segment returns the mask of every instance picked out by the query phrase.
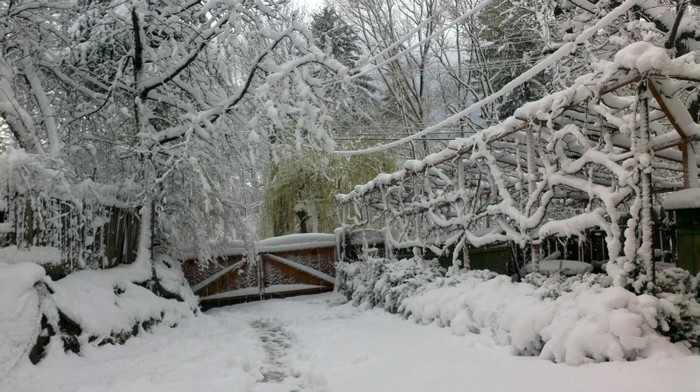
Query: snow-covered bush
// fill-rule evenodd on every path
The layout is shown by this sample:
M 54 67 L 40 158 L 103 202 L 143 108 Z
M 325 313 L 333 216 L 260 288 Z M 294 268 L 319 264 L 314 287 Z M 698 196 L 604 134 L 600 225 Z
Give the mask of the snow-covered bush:
M 363 303 L 368 303 L 372 306 L 379 306 L 391 312 L 396 312 L 403 300 L 416 294 L 416 291 L 421 289 L 437 278 L 444 276 L 445 270 L 441 268 L 436 260 L 410 259 L 404 259 L 397 261 L 391 261 L 380 258 L 369 258 L 362 262 L 352 263 L 339 263 L 336 267 L 336 291 L 344 295 L 356 305 Z
M 613 360 L 632 360 L 656 355 L 688 353 L 688 347 L 697 343 L 697 304 L 690 294 L 637 295 L 620 287 L 613 287 L 611 277 L 589 274 L 569 278 L 553 277 L 541 280 L 530 276 L 527 280 L 538 284 L 512 282 L 508 277 L 488 271 L 470 270 L 451 271 L 443 276 L 438 269 L 421 267 L 422 261 L 410 260 L 397 261 L 374 259 L 351 264 L 343 264 L 338 267 L 338 291 L 357 304 L 367 303 L 404 316 L 422 324 L 434 324 L 450 328 L 454 334 L 479 333 L 491 335 L 498 344 L 510 345 L 515 355 L 538 355 L 542 358 L 574 365 Z M 689 284 L 690 291 L 697 290 L 697 285 Z
M 667 336 L 674 342 L 686 342 L 697 349 L 700 349 L 700 288 L 698 284 L 698 278 L 693 276 L 686 270 L 679 268 L 668 268 L 656 272 L 656 292 L 655 296 L 659 298 L 660 308 L 659 332 Z
M 11 264 L 0 262 L 0 316 L 0 355 L 0 377 L 4 377 L 24 355 L 28 354 L 39 333 L 42 312 L 39 292 L 35 289 L 35 285 L 43 280 L 45 276 L 43 268 L 37 264 L 26 262 Z

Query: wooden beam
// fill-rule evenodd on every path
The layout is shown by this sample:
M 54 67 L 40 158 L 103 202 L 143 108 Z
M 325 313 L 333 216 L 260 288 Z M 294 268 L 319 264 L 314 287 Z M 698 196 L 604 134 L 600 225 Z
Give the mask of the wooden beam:
M 265 256 L 271 260 L 285 265 L 306 274 L 317 278 L 332 284 L 335 284 L 336 281 L 334 277 L 305 265 L 276 255 L 271 253 L 261 253 L 261 256 Z
M 678 139 L 665 143 L 654 146 L 653 149 L 655 152 L 667 149 L 673 147 L 679 147 L 682 152 L 684 148 L 682 145 L 692 141 L 700 141 L 699 137 L 693 135 L 687 138 L 683 139 Z M 688 161 L 686 156 L 684 153 L 684 161 Z M 687 151 L 687 146 L 686 149 Z
M 665 97 L 661 94 L 659 90 L 651 78 L 647 78 L 648 82 L 649 90 L 652 94 L 661 109 L 665 114 L 668 119 L 674 128 L 679 134 L 683 139 L 688 138 L 688 134 L 679 123 L 674 115 L 670 109 Z

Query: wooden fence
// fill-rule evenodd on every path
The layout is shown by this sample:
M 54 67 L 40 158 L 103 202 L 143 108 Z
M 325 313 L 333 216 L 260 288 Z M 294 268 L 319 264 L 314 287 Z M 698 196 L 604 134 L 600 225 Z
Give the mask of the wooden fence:
M 60 260 L 44 265 L 50 276 L 55 279 L 62 277 L 77 269 L 110 268 L 117 265 L 132 263 L 136 258 L 140 226 L 138 214 L 132 209 L 100 205 L 85 206 L 81 209 L 69 203 L 56 199 L 38 199 L 17 195 L 6 203 L 6 207 L 0 215 L 0 247 L 14 246 L 25 249 L 32 247 L 53 248 L 60 251 Z
M 0 247 L 16 247 L 20 249 L 42 248 L 53 256 L 48 260 L 43 260 L 43 264 L 49 275 L 56 279 L 64 276 L 77 269 L 109 268 L 119 264 L 130 263 L 135 261 L 139 235 L 139 216 L 134 205 L 136 190 L 132 186 L 99 184 L 90 180 L 78 181 L 67 178 L 69 173 L 49 167 L 44 160 L 20 150 L 9 149 L 0 155 Z

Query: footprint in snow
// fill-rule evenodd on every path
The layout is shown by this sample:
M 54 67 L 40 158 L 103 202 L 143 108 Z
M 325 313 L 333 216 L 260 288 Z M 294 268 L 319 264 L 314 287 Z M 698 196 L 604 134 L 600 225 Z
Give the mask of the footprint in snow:
M 260 383 L 267 384 L 284 384 L 291 387 L 293 383 L 295 388 L 290 391 L 300 391 L 305 389 L 302 384 L 298 374 L 294 374 L 290 368 L 288 361 L 289 350 L 292 346 L 292 338 L 281 323 L 269 320 L 256 320 L 250 324 L 257 332 L 267 357 L 261 368 L 261 372 L 263 379 Z

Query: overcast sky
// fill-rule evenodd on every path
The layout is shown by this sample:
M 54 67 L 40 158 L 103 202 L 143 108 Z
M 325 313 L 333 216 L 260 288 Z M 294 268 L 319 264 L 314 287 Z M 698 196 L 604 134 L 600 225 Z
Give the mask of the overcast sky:
M 310 14 L 319 10 L 323 7 L 324 3 L 324 0 L 292 0 L 292 2 L 302 7 Z

